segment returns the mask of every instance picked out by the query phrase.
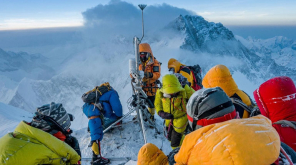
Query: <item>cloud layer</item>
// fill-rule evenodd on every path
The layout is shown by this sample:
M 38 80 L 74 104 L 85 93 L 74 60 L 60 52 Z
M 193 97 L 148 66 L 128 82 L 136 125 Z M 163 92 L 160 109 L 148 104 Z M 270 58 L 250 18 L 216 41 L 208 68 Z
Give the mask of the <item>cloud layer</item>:
M 112 0 L 106 5 L 101 5 L 101 4 L 82 13 L 84 20 L 84 24 L 88 30 L 92 29 L 101 32 L 110 34 L 135 35 L 140 36 L 142 31 L 141 26 L 142 26 L 141 17 L 141 10 L 136 6 L 132 4 L 118 0 Z M 144 11 L 144 15 L 145 33 L 147 32 L 148 34 L 158 29 L 162 28 L 181 14 L 184 15 L 194 15 L 194 12 L 189 11 L 185 9 L 174 7 L 167 4 L 161 4 L 163 5 L 151 6 L 147 6 Z

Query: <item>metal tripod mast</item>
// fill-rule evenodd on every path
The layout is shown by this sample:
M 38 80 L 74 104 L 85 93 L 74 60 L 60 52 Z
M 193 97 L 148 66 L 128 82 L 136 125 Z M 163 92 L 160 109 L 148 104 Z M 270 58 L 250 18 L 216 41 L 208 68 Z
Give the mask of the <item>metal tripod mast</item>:
M 147 5 L 141 4 L 140 3 L 139 7 L 142 11 L 142 36 L 140 41 L 139 38 L 135 37 L 134 38 L 135 53 L 136 67 L 136 80 L 137 78 L 135 89 L 136 87 L 136 91 L 138 91 L 142 90 L 141 83 L 141 77 L 139 71 L 139 66 L 140 62 L 139 55 L 139 45 L 141 42 L 144 36 L 144 24 L 143 15 L 143 11 Z M 142 109 L 141 111 L 140 108 L 140 103 L 141 105 L 140 98 L 140 92 L 137 92 L 137 108 L 136 106 L 137 115 L 141 129 L 142 131 L 145 144 L 147 143 L 146 135 L 145 130 L 143 119 Z

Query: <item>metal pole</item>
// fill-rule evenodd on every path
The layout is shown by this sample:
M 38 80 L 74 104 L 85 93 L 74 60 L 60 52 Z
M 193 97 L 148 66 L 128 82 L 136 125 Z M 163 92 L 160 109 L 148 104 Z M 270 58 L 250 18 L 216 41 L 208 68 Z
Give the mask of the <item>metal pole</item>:
M 136 90 L 140 87 L 141 87 L 140 81 L 141 83 L 141 78 L 139 72 L 139 61 L 140 63 L 139 54 L 139 46 L 140 42 L 138 38 L 136 37 L 134 37 L 135 54 L 136 64 L 137 81 L 136 86 Z M 142 130 L 144 141 L 146 145 L 147 142 L 145 130 L 143 119 L 142 112 L 140 108 L 140 94 L 139 92 L 135 93 L 137 94 L 137 105 L 136 109 L 139 122 L 140 126 Z
M 145 143 L 146 145 L 147 141 L 145 130 L 143 118 L 142 110 L 140 108 L 136 109 L 138 110 L 140 118 L 139 121 L 140 119 L 140 124 L 143 134 L 144 143 Z
M 135 111 L 135 109 L 130 111 L 122 117 L 120 119 L 113 123 L 102 132 L 104 133 L 106 132 L 113 127 L 115 125 L 121 121 Z
M 138 5 L 139 7 L 142 11 L 142 36 L 140 42 L 141 42 L 144 36 L 144 24 L 143 11 L 147 5 L 143 4 L 140 4 Z
M 142 41 L 142 40 L 144 36 L 144 24 L 143 13 L 143 9 L 142 12 L 142 36 L 140 41 Z

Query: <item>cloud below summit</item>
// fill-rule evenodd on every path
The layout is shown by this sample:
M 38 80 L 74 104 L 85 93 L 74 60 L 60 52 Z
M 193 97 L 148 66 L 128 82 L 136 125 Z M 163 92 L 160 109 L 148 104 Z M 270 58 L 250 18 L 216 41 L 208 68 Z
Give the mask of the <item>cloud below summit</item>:
M 119 32 L 123 34 L 138 34 L 138 37 L 141 33 L 141 11 L 138 7 L 133 5 L 133 4 L 118 0 L 112 0 L 106 5 L 101 5 L 101 4 L 82 13 L 84 20 L 84 24 L 86 28 L 95 29 L 99 31 L 106 32 L 112 31 L 116 33 Z M 174 7 L 170 5 L 166 4 L 160 5 L 150 5 L 145 8 L 144 12 L 144 16 L 145 32 L 150 32 L 162 28 L 180 15 L 195 15 L 195 13 L 191 11 L 185 9 Z

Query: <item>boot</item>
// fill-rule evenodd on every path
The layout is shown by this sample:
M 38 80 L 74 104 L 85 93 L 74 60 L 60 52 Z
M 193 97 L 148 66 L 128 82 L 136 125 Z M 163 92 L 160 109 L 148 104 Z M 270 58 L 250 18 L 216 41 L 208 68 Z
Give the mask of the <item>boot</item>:
M 151 115 L 150 118 L 154 123 L 155 119 L 153 115 Z
M 97 157 L 95 161 L 92 161 L 92 165 L 106 165 L 110 163 L 110 160 L 106 158 L 102 157 Z
M 148 106 L 148 110 L 151 115 L 150 118 L 150 119 L 153 123 L 155 121 L 154 116 L 155 112 L 155 108 L 149 108 Z
M 151 115 L 154 116 L 155 112 L 155 108 L 149 108 L 148 106 L 148 110 Z
M 98 160 L 98 157 L 93 151 L 92 154 L 93 152 L 92 161 L 90 162 L 94 162 Z

